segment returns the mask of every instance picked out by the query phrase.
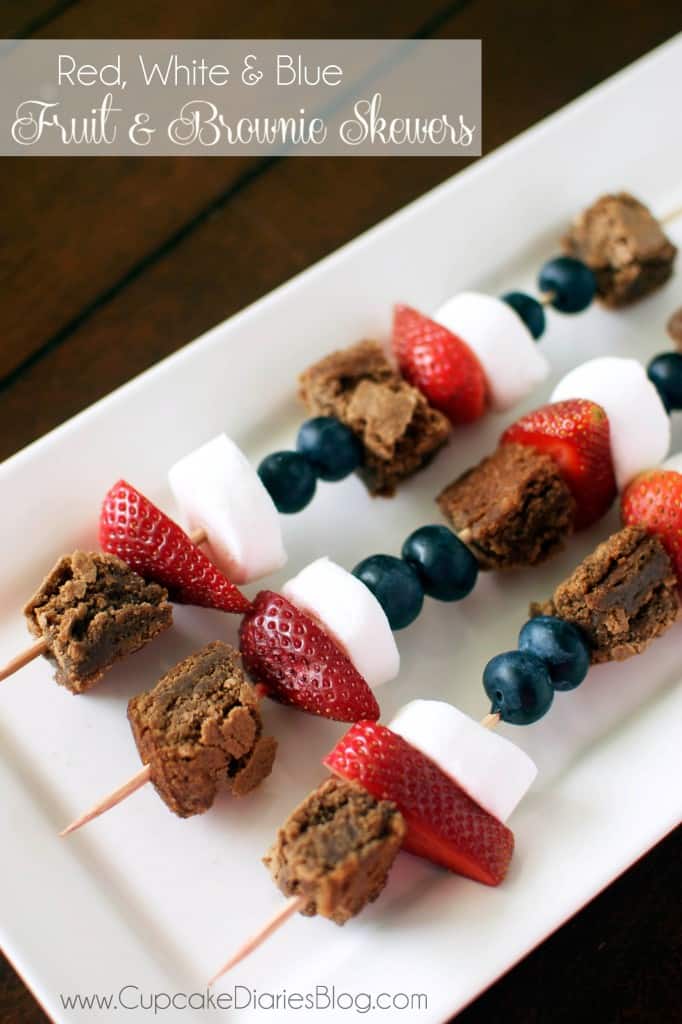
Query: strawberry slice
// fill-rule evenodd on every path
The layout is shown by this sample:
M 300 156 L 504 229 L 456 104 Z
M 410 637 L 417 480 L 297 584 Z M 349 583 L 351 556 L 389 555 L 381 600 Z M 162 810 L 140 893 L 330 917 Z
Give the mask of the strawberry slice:
M 334 773 L 349 781 L 357 781 L 375 797 L 394 801 L 408 824 L 404 847 L 411 852 L 443 866 L 454 872 L 492 886 L 498 885 L 506 875 L 514 849 L 514 834 L 497 819 L 481 808 L 433 762 L 401 737 L 379 723 L 363 721 L 354 725 L 324 760 L 324 764 Z
M 102 504 L 99 527 L 100 544 L 104 550 L 119 557 L 144 577 L 157 582 L 167 588 L 170 596 L 176 602 L 218 609 L 226 612 L 243 613 L 251 607 L 251 603 L 213 564 L 176 523 L 126 481 L 120 479 L 107 493 Z
M 500 444 L 513 443 L 530 446 L 552 457 L 558 464 L 562 474 L 576 501 L 575 529 L 585 528 L 601 518 L 609 509 L 617 493 L 610 442 L 610 428 L 607 414 L 600 405 L 584 399 L 572 399 L 545 405 L 520 418 L 501 435 Z
M 682 474 L 672 470 L 659 469 L 640 474 L 624 491 L 621 503 L 622 520 L 625 525 L 639 526 L 659 537 L 671 560 L 680 586 L 682 586 Z
M 408 306 L 398 304 L 394 310 L 392 345 L 403 376 L 424 394 L 432 406 L 441 411 L 455 424 L 471 423 L 485 412 L 487 400 L 487 381 L 482 367 L 474 353 L 465 342 L 444 327 Z
M 313 714 L 345 722 L 378 718 L 380 710 L 372 691 L 348 658 L 326 632 L 313 620 L 279 594 L 263 590 L 255 598 L 252 610 L 244 616 L 240 629 L 240 647 L 245 667 L 252 677 L 265 687 L 268 696 L 282 703 L 292 705 Z

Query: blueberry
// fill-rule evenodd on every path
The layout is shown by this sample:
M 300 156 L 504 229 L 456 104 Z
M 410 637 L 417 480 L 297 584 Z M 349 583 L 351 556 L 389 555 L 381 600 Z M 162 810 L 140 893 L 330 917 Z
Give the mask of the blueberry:
M 265 456 L 258 468 L 258 474 L 280 513 L 295 513 L 301 511 L 311 500 L 316 490 L 316 477 L 314 469 L 304 456 L 294 451 L 282 451 Z
M 675 352 L 666 352 L 653 358 L 648 365 L 647 371 L 649 378 L 655 386 L 667 410 L 672 411 L 682 409 L 682 354 Z
M 564 313 L 574 313 L 581 312 L 589 306 L 596 293 L 596 280 L 593 271 L 579 260 L 565 255 L 547 261 L 540 270 L 538 281 L 540 291 L 554 294 L 550 304 L 557 310 Z
M 513 291 L 503 295 L 502 300 L 508 304 L 520 317 L 532 335 L 535 340 L 539 339 L 545 331 L 546 321 L 545 313 L 542 304 L 533 297 L 519 291 Z
M 362 581 L 375 596 L 384 610 L 392 630 L 398 630 L 407 626 L 417 618 L 423 605 L 424 591 L 418 575 L 413 568 L 404 561 L 394 556 L 379 554 L 368 557 L 360 562 L 353 570 L 353 574 Z
M 497 655 L 489 661 L 485 668 L 483 678 L 484 689 L 491 701 L 491 711 L 499 713 L 503 721 L 517 725 L 529 725 L 540 719 L 548 710 L 552 702 L 554 692 L 549 674 L 544 662 L 533 654 L 517 651 L 513 651 Z
M 336 418 L 320 416 L 305 421 L 299 431 L 296 445 L 298 452 L 305 456 L 314 468 L 319 478 L 325 481 L 338 481 L 349 475 L 361 464 L 363 456 L 362 445 L 353 432 Z
M 584 679 L 590 666 L 590 655 L 587 642 L 580 630 L 570 622 L 551 616 L 540 616 L 528 621 L 523 627 L 519 636 L 519 650 L 534 655 L 543 661 L 549 673 L 554 689 L 561 691 L 575 689 Z
M 425 593 L 433 598 L 443 601 L 455 601 L 466 597 L 474 587 L 478 573 L 478 564 L 472 553 L 447 527 L 440 525 L 432 525 L 419 528 L 408 537 L 402 548 L 402 557 L 417 573 Z

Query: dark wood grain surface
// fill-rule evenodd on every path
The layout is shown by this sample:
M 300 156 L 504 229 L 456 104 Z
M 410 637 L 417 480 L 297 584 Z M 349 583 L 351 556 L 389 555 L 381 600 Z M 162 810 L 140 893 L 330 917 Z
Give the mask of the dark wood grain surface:
M 0 297 L 4 325 L 0 347 L 0 459 L 10 454 L 466 165 L 451 159 L 209 159 L 23 158 L 1 160 Z M 489 151 L 682 29 L 680 0 L 576 0 L 560 3 L 532 0 L 440 0 L 322 3 L 317 0 L 270 0 L 249 4 L 203 0 L 121 0 L 115 5 L 92 0 L 2 0 L 0 30 L 3 36 L 173 38 L 196 37 L 387 37 L 428 36 L 484 39 L 484 148 Z M 578 1020 L 662 1024 L 681 1020 L 680 836 L 671 836 L 459 1017 L 464 1024 L 561 1024 Z M 0 960 L 0 1023 L 37 1024 L 47 1019 L 8 964 Z M 557 886 L 568 865 L 556 864 Z

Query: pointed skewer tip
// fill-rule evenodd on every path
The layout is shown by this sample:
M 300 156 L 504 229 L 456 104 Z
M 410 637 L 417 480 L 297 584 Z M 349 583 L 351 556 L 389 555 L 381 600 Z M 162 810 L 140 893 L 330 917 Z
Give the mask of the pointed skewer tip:
M 89 810 L 75 820 L 59 833 L 59 837 L 64 837 L 75 831 L 115 806 L 150 781 L 151 777 L 151 769 L 149 765 L 144 765 L 142 769 L 116 790 L 101 800 Z
M 262 926 L 260 930 L 248 939 L 212 977 L 208 982 L 208 987 L 212 987 L 218 980 L 259 947 L 295 913 L 303 909 L 306 904 L 305 897 L 296 895 L 289 898 L 285 904 Z
M 12 658 L 7 664 L 0 669 L 0 681 L 7 679 L 13 674 L 39 656 L 47 652 L 48 646 L 46 639 L 42 639 Z

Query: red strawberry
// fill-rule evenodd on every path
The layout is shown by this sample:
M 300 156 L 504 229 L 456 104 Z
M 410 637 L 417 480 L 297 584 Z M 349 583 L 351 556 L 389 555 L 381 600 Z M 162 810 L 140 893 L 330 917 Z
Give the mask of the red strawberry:
M 624 490 L 621 505 L 622 519 L 625 525 L 640 526 L 659 537 L 671 560 L 680 585 L 682 586 L 682 474 L 672 470 L 659 469 L 641 474 Z
M 585 528 L 601 518 L 609 509 L 617 493 L 610 443 L 610 429 L 607 415 L 601 406 L 585 399 L 572 399 L 545 405 L 520 418 L 503 433 L 500 444 L 513 443 L 530 446 L 554 458 L 576 501 L 576 529 Z
M 444 327 L 408 306 L 397 305 L 394 310 L 392 344 L 403 376 L 424 394 L 432 406 L 440 410 L 455 424 L 469 423 L 479 418 L 485 412 L 487 396 L 487 381 L 483 370 L 476 356 L 466 343 Z
M 251 607 L 251 603 L 213 564 L 207 557 L 174 522 L 142 494 L 124 480 L 120 480 L 108 491 L 101 508 L 99 531 L 100 544 L 104 550 L 119 557 L 144 577 L 155 581 L 167 588 L 172 599 L 178 602 L 218 609 L 226 612 L 243 613 Z
M 378 718 L 380 710 L 372 691 L 348 658 L 326 632 L 311 619 L 279 594 L 263 590 L 256 597 L 251 611 L 244 616 L 240 629 L 240 647 L 245 667 L 255 680 L 264 685 L 270 697 L 313 714 L 345 722 Z
M 353 726 L 324 760 L 326 767 L 346 780 L 360 782 L 373 796 L 394 801 L 406 820 L 407 832 L 403 847 L 415 854 L 424 857 L 453 871 L 489 885 L 497 885 L 503 880 L 510 864 L 514 846 L 513 833 L 498 820 L 480 807 L 427 757 L 385 726 L 372 722 L 362 721 Z

